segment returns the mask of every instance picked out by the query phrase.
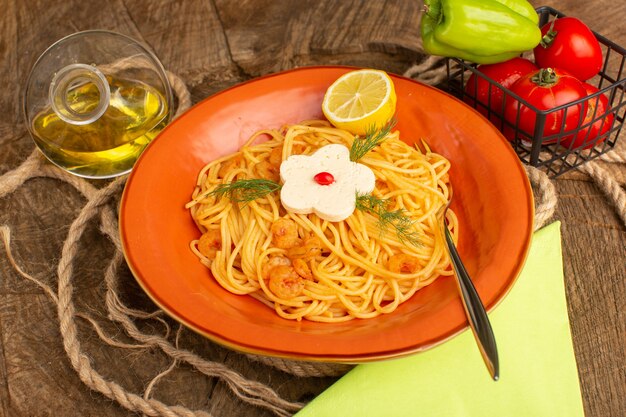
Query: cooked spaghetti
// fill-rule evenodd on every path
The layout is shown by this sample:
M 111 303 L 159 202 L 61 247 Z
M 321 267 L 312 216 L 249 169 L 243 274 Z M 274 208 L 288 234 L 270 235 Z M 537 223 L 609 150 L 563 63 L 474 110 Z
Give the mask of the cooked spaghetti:
M 392 312 L 416 292 L 439 277 L 453 274 L 438 227 L 442 208 L 449 199 L 449 161 L 434 152 L 423 153 L 400 140 L 398 131 L 392 133 L 357 161 L 374 171 L 376 181 L 372 199 L 386 202 L 380 211 L 357 208 L 345 221 L 328 222 L 313 214 L 293 214 L 282 207 L 278 190 L 243 203 L 216 191 L 217 187 L 246 179 L 264 179 L 279 183 L 280 163 L 293 154 L 310 155 L 323 146 L 331 144 L 342 144 L 350 148 L 356 139 L 351 133 L 329 126 L 325 121 L 309 121 L 275 130 L 262 130 L 253 135 L 238 152 L 213 161 L 201 169 L 191 201 L 186 205 L 203 236 L 191 242 L 191 248 L 221 286 L 234 294 L 249 295 L 274 309 L 279 316 L 288 319 L 332 322 L 369 318 Z M 448 209 L 446 221 L 455 241 L 458 229 L 456 215 Z M 389 213 L 401 214 L 404 228 L 400 227 L 393 216 L 384 221 Z

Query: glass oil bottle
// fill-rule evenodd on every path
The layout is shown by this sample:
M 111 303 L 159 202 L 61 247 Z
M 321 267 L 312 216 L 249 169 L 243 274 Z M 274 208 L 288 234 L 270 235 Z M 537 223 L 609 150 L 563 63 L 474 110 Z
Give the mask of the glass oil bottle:
M 26 90 L 24 102 L 25 119 L 33 140 L 42 152 L 51 162 L 73 174 L 89 178 L 109 178 L 128 173 L 144 149 L 170 121 L 172 94 L 165 72 L 155 56 L 137 42 L 123 35 L 106 31 L 87 31 L 71 35 L 59 41 L 49 48 L 39 59 L 31 72 Z

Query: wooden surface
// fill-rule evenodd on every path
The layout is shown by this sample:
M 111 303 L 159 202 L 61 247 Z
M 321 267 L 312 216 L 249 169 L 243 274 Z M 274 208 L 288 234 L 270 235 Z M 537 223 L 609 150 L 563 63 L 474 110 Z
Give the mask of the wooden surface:
M 54 41 L 73 32 L 101 27 L 127 34 L 148 44 L 169 70 L 180 75 L 187 82 L 195 102 L 215 92 L 249 78 L 297 66 L 316 64 L 345 64 L 370 66 L 401 74 L 420 58 L 419 21 L 420 1 L 350 1 L 246 0 L 232 1 L 115 0 L 104 2 L 77 0 L 49 1 L 0 0 L 0 165 L 0 175 L 18 166 L 35 147 L 22 122 L 21 95 L 28 72 L 37 56 Z M 555 218 L 562 222 L 563 256 L 569 313 L 586 417 L 626 416 L 626 230 L 599 189 L 583 174 L 567 174 L 556 181 L 559 203 Z M 0 415 L 16 417 L 37 416 L 124 416 L 133 414 L 86 387 L 72 368 L 62 346 L 55 306 L 41 289 L 17 275 L 2 251 L 0 261 Z M 86 201 L 71 187 L 54 179 L 34 179 L 0 201 L 0 223 L 12 228 L 14 258 L 28 273 L 54 287 L 56 280 L 55 268 L 68 227 Z M 166 403 L 204 410 L 216 416 L 261 416 L 273 414 L 238 400 L 222 381 L 195 373 L 183 365 L 158 384 L 151 395 Z M 87 323 L 79 321 L 79 336 L 96 369 L 128 390 L 141 394 L 149 381 L 171 363 L 158 349 L 126 350 L 105 346 Z M 266 383 L 288 400 L 307 402 L 331 384 L 336 378 L 299 378 L 253 361 L 185 331 L 180 345 L 208 359 L 223 362 L 246 377 Z M 113 248 L 93 222 L 82 240 L 75 281 L 76 307 L 103 322 L 106 333 L 128 343 L 123 331 L 105 321 L 102 274 Z M 626 4 L 613 1 L 554 0 L 550 5 L 568 15 L 578 16 L 605 36 L 626 46 Z M 154 308 L 125 268 L 121 277 L 124 301 L 134 307 L 150 311 Z

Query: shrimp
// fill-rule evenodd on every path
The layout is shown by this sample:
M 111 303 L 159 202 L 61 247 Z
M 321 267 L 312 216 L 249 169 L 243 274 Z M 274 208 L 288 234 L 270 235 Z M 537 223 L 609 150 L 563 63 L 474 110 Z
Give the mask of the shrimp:
M 292 146 L 292 154 L 302 154 L 304 153 L 306 149 L 306 145 L 297 143 L 294 143 Z
M 397 254 L 390 257 L 388 261 L 388 267 L 391 272 L 400 273 L 415 273 L 419 268 L 419 262 L 418 258 L 410 255 L 404 254 Z
M 282 256 L 277 256 L 269 259 L 267 263 L 263 268 L 263 270 L 262 275 L 265 280 L 269 279 L 269 273 L 272 269 L 273 268 L 280 265 L 286 266 L 290 266 L 292 264 L 291 260 Z
M 260 178 L 277 182 L 280 180 L 280 167 L 272 164 L 266 160 L 263 160 L 255 165 L 256 171 Z
M 305 285 L 303 278 L 298 275 L 296 271 L 292 266 L 279 265 L 273 267 L 269 272 L 269 288 L 277 297 L 285 299 L 291 299 L 303 293 Z
M 302 241 L 298 236 L 297 225 L 293 220 L 281 218 L 272 223 L 271 229 L 270 229 L 273 235 L 272 240 L 276 247 L 283 249 L 288 249 L 300 245 Z
M 322 254 L 322 244 L 319 238 L 315 236 L 307 238 L 302 245 L 295 246 L 288 248 L 287 255 L 291 260 L 299 258 L 305 259 L 309 259 L 313 258 Z
M 300 258 L 297 258 L 292 261 L 293 267 L 296 272 L 298 275 L 306 280 L 313 280 L 313 276 L 311 270 L 308 265 L 304 260 Z
M 222 244 L 222 240 L 221 233 L 219 229 L 210 229 L 202 235 L 198 241 L 197 247 L 199 252 L 206 257 L 210 259 L 214 259 L 218 251 L 221 250 Z
M 267 160 L 270 164 L 276 167 L 280 167 L 280 166 L 283 161 L 282 156 L 283 150 L 283 146 L 275 148 L 271 151 Z M 306 150 L 306 146 L 302 144 L 292 144 L 292 154 L 302 154 Z
M 225 178 L 227 174 L 235 168 L 242 160 L 242 156 L 240 155 L 236 155 L 236 156 L 222 163 L 219 169 L 218 173 L 218 177 L 221 178 Z
M 282 163 L 282 157 L 283 147 L 281 146 L 282 147 L 277 147 L 272 150 L 269 155 L 268 160 L 271 165 L 278 166 Z

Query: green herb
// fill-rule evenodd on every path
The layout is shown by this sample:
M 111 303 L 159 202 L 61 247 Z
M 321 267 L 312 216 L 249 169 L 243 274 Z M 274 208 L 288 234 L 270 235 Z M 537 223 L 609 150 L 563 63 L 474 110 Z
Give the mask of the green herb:
M 375 126 L 370 126 L 366 131 L 365 137 L 361 138 L 357 136 L 354 140 L 350 152 L 350 161 L 356 162 L 364 156 L 371 150 L 385 140 L 387 135 L 389 134 L 397 122 L 396 118 L 393 118 L 380 129 L 378 131 Z
M 380 230 L 384 233 L 389 227 L 393 227 L 399 240 L 406 245 L 408 243 L 414 246 L 420 246 L 419 233 L 413 228 L 415 221 L 406 215 L 405 210 L 401 209 L 390 211 L 386 208 L 390 202 L 386 199 L 382 199 L 369 194 L 357 194 L 356 207 L 358 209 L 378 216 Z
M 264 197 L 269 194 L 280 189 L 281 185 L 273 181 L 264 179 L 242 179 L 219 185 L 209 194 L 218 197 L 226 196 L 235 202 L 248 203 L 254 200 Z

